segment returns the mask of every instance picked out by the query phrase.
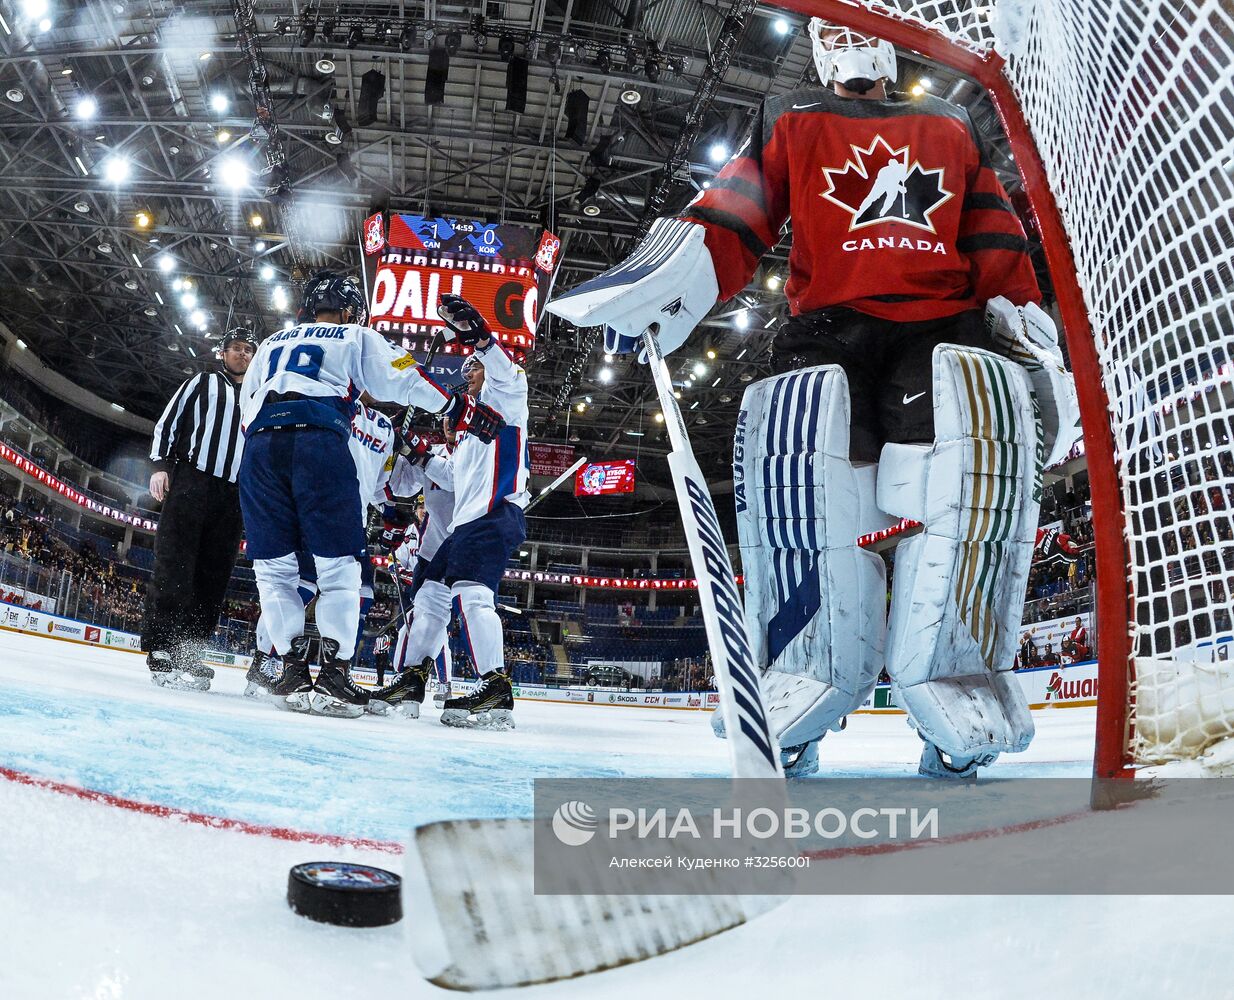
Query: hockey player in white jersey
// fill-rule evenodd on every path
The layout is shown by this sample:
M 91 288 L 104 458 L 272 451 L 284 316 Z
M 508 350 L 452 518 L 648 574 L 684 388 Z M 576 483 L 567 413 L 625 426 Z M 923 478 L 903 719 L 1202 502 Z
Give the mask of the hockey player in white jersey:
M 357 477 L 362 512 L 371 505 L 383 510 L 392 498 L 388 485 L 394 464 L 395 430 L 388 417 L 357 400 L 353 405 L 348 446 Z M 273 649 L 267 617 L 263 610 L 256 627 L 256 652 L 246 678 L 246 695 L 253 696 L 269 693 L 274 680 L 282 671 L 282 662 Z M 316 568 L 311 554 L 301 550 L 296 553 L 299 570 L 298 593 L 306 609 L 317 594 Z M 373 564 L 368 555 L 361 561 L 360 630 L 373 598 Z M 307 696 L 302 693 L 290 697 L 286 704 L 294 710 L 306 710 L 311 707 Z
M 439 314 L 461 344 L 475 348 L 462 367 L 468 392 L 500 415 L 505 424 L 493 441 L 485 441 L 455 424 L 459 439 L 450 459 L 455 502 L 450 535 L 435 555 L 445 566 L 441 583 L 426 579 L 416 595 L 406 657 L 411 663 L 420 662 L 426 674 L 442 642 L 453 601 L 465 646 L 481 678 L 471 695 L 445 700 L 440 721 L 449 726 L 513 727 L 513 697 L 509 675 L 505 667 L 502 623 L 496 611 L 496 596 L 509 556 L 526 537 L 527 465 L 528 389 L 526 373 L 492 335 L 479 312 L 459 296 L 443 295 Z
M 448 420 L 443 420 L 444 444 L 430 445 L 425 438 L 415 435 L 406 435 L 402 456 L 398 458 L 391 479 L 391 490 L 400 496 L 422 489 L 425 514 L 419 526 L 419 542 L 414 561 L 408 606 L 412 608 L 421 589 L 426 586 L 438 592 L 432 599 L 449 608 L 450 600 L 449 589 L 445 583 L 447 551 L 442 545 L 449 536 L 455 505 L 452 455 L 457 437 Z M 399 675 L 392 684 L 372 696 L 399 705 L 399 714 L 418 719 L 431 666 L 426 660 L 409 657 L 414 612 L 402 623 L 395 646 L 393 664 Z M 448 615 L 440 621 L 439 648 L 431 663 L 436 672 L 438 702 L 443 703 L 449 696 L 452 662 L 447 633 Z
M 452 396 L 421 371 L 413 358 L 364 325 L 368 306 L 356 279 L 322 271 L 307 282 L 302 314 L 315 318 L 266 339 L 256 354 L 241 390 L 241 412 L 246 441 L 239 481 L 248 545 L 273 646 L 284 665 L 271 693 L 308 697 L 315 711 L 350 716 L 361 714 L 369 696 L 347 678 L 359 625 L 361 561 L 367 557 L 359 483 L 348 445 L 354 400 L 366 390 L 373 398 L 447 414 L 478 440 L 494 440 L 502 422 L 492 410 L 463 393 Z M 315 616 L 321 636 L 321 668 L 314 682 L 309 669 L 303 605 L 297 593 L 297 549 L 313 554 L 319 589 Z

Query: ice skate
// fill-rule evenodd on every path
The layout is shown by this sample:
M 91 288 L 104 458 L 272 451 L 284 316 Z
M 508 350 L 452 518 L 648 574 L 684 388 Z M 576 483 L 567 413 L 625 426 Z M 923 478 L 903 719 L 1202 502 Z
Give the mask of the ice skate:
M 163 651 L 151 651 L 147 657 L 147 665 L 151 675 L 151 680 L 157 687 L 174 686 L 171 682 L 175 679 L 176 673 L 170 653 Z
M 176 690 L 207 691 L 214 676 L 214 669 L 202 664 L 195 655 L 182 654 L 178 652 L 174 655 L 165 651 L 155 651 L 148 654 L 147 665 L 151 672 L 151 681 L 158 686 Z
M 281 658 L 281 671 L 272 677 L 268 691 L 270 695 L 282 699 L 281 704 L 290 710 L 300 712 L 306 712 L 310 710 L 309 697 L 314 689 L 307 656 L 310 641 L 302 636 L 293 640 L 288 654 Z
M 419 666 L 409 666 L 397 675 L 391 683 L 371 693 L 367 707 L 368 712 L 375 714 L 385 714 L 391 709 L 397 714 L 413 719 L 419 718 L 421 705 L 424 699 L 427 676 L 432 664 L 432 658 L 426 658 Z
M 351 662 L 337 657 L 338 641 L 322 637 L 321 644 L 324 662 L 309 697 L 311 711 L 316 714 L 333 717 L 354 718 L 363 714 L 370 700 L 368 692 L 354 684 L 347 675 Z
M 251 664 L 246 673 L 246 687 L 243 693 L 245 697 L 258 698 L 269 694 L 273 679 L 281 670 L 281 661 L 276 657 L 271 657 L 258 650 L 253 656 Z
M 976 781 L 979 769 L 993 763 L 999 755 L 993 752 L 972 757 L 957 757 L 946 755 L 933 743 L 926 740 L 919 764 L 919 775 L 955 781 L 971 782 Z
M 496 670 L 483 676 L 479 684 L 471 694 L 447 699 L 444 704 L 441 721 L 444 725 L 462 728 L 481 728 L 497 730 L 514 729 L 513 709 L 514 703 L 510 678 L 505 670 Z
M 437 682 L 435 688 L 433 695 L 433 699 L 435 706 L 439 709 L 443 707 L 445 702 L 451 698 L 451 685 L 449 681 L 443 682 Z

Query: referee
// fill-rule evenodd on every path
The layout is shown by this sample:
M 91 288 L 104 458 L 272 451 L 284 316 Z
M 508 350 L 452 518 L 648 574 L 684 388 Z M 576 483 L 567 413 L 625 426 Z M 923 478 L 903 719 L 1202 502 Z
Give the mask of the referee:
M 172 397 L 155 428 L 150 456 L 156 468 L 150 479 L 150 493 L 162 506 L 156 535 L 154 574 L 147 593 L 141 639 L 154 684 L 208 691 L 213 671 L 202 663 L 202 654 L 217 624 L 226 588 L 237 557 L 243 528 L 236 482 L 244 442 L 240 428 L 239 388 L 258 345 L 252 333 L 244 328 L 228 332 L 220 344 L 221 368 L 189 377 Z

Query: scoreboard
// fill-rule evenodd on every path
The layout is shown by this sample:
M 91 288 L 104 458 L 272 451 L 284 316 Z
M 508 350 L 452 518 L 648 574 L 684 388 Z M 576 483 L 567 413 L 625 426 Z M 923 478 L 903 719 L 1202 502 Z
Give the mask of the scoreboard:
M 541 304 L 549 295 L 560 257 L 560 240 L 544 229 L 520 225 L 399 213 L 386 217 L 381 212 L 366 219 L 361 239 L 370 312 L 370 325 L 422 358 L 433 335 L 445 327 L 437 311 L 442 293 L 459 294 L 480 311 L 499 340 L 508 346 L 529 353 L 534 346 Z M 432 367 L 439 373 L 456 371 L 461 360 L 451 343 Z

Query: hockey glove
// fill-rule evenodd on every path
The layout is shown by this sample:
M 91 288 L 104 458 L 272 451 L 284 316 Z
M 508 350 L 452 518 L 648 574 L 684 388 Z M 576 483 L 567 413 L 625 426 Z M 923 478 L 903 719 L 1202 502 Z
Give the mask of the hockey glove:
M 383 519 L 383 526 L 382 531 L 378 538 L 378 543 L 383 549 L 392 552 L 402 544 L 411 520 L 408 514 L 393 505 L 387 505 L 382 509 Z
M 604 347 L 606 353 L 629 353 L 641 349 L 643 333 L 650 328 L 656 332 L 664 356 L 680 347 L 718 299 L 719 290 L 711 255 L 704 242 L 705 230 L 701 225 L 677 219 L 656 219 L 645 238 L 626 261 L 548 302 L 547 310 L 580 327 L 605 326 Z M 646 361 L 645 352 L 640 351 L 640 361 Z
M 985 317 L 989 335 L 1009 359 L 1025 368 L 1041 411 L 1045 469 L 1063 460 L 1082 433 L 1074 379 L 1065 367 L 1055 325 L 1049 316 L 1033 303 L 1018 308 L 1002 295 L 987 301 Z
M 404 456 L 411 464 L 424 467 L 431 457 L 431 442 L 421 434 L 414 433 L 409 436 L 400 438 L 398 449 L 400 455 Z
M 487 444 L 494 440 L 500 431 L 505 425 L 505 421 L 497 411 L 464 392 L 458 391 L 454 395 L 450 404 L 443 413 L 450 421 L 453 428 L 459 434 L 468 433 Z
M 479 341 L 492 338 L 486 322 L 478 310 L 462 297 L 448 293 L 442 295 L 438 313 L 458 342 L 465 346 L 474 347 Z

